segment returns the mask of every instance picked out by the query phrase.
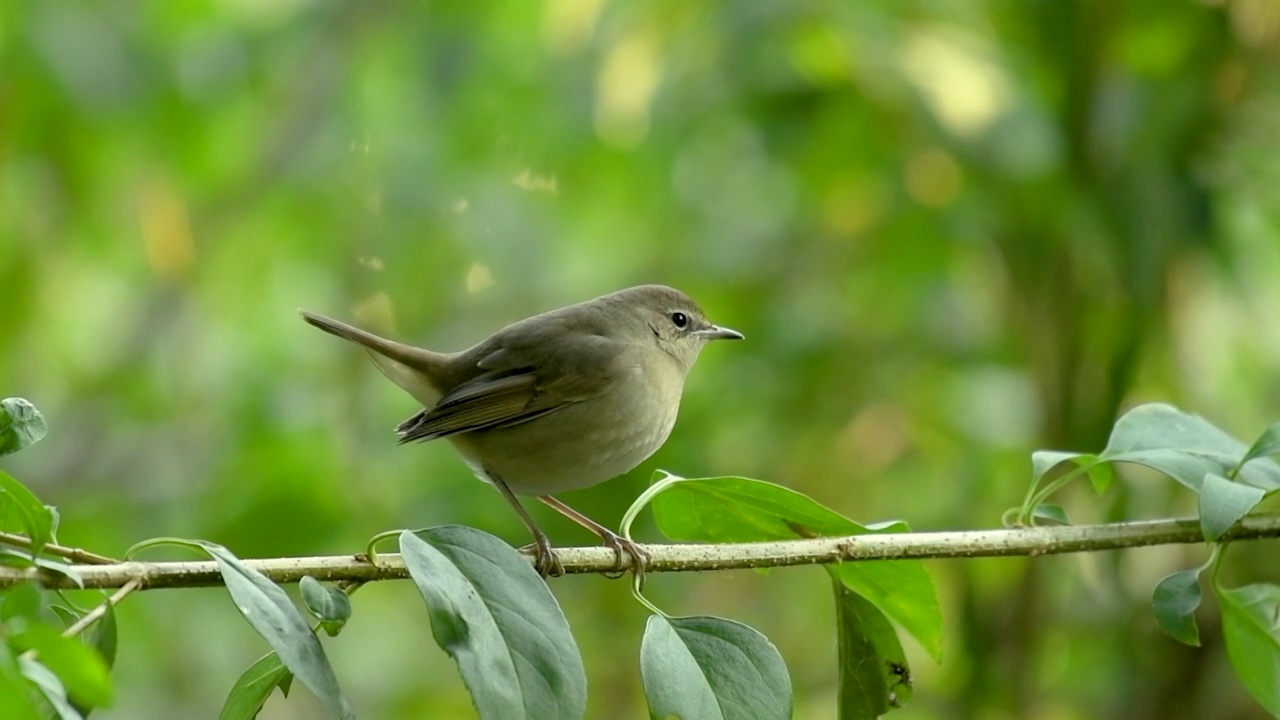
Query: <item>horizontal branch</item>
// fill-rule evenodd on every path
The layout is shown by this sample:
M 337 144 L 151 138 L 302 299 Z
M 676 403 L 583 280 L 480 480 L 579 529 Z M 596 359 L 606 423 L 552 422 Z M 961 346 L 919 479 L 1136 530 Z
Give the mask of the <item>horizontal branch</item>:
M 1193 518 L 1140 521 L 1109 524 L 967 531 L 877 534 L 738 544 L 662 544 L 640 545 L 649 555 L 646 572 L 682 572 L 809 565 L 872 560 L 1028 556 L 1097 551 L 1152 545 L 1200 543 L 1203 539 L 1198 519 Z M 214 561 L 130 562 L 107 564 L 83 564 L 71 566 L 86 588 L 117 588 L 135 580 L 145 589 L 211 586 L 223 584 L 217 565 Z M 253 559 L 243 561 L 277 583 L 295 583 L 308 574 L 320 580 L 365 582 L 409 577 L 399 554 L 379 554 L 376 565 L 356 555 Z M 614 570 L 615 554 L 606 547 L 570 547 L 555 550 L 567 573 L 599 573 Z M 49 587 L 76 588 L 72 579 L 46 569 L 0 567 L 0 590 L 30 580 Z M 1246 517 L 1222 538 L 1231 540 L 1249 540 L 1280 537 L 1280 513 Z

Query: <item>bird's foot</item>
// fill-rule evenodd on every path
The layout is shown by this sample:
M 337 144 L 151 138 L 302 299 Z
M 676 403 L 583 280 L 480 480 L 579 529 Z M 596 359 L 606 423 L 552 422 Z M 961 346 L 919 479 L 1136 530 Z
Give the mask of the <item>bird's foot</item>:
M 606 577 L 616 579 L 626 574 L 628 564 L 624 557 L 624 552 L 631 557 L 629 569 L 635 574 L 639 586 L 643 587 L 647 563 L 650 558 L 649 554 L 634 542 L 606 529 L 601 537 L 604 545 L 614 550 L 616 558 L 616 566 L 614 570 L 605 573 Z
M 564 574 L 563 566 L 551 547 L 549 540 L 545 534 L 537 533 L 534 537 L 534 542 L 521 548 L 521 552 L 525 552 L 534 556 L 534 567 L 542 577 L 557 577 Z

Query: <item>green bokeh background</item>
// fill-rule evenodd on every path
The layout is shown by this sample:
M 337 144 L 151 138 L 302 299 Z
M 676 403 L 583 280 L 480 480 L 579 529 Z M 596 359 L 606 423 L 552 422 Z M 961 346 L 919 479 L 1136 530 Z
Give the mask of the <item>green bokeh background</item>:
M 0 17 L 0 395 L 29 397 L 49 419 L 49 439 L 3 464 L 62 513 L 61 541 L 112 555 L 152 535 L 200 536 L 246 557 L 355 552 L 385 529 L 463 522 L 523 544 L 521 523 L 443 444 L 396 448 L 391 427 L 416 407 L 353 349 L 302 324 L 301 305 L 438 349 L 458 349 L 519 317 L 644 281 L 678 285 L 748 341 L 709 347 L 689 381 L 680 420 L 668 445 L 631 475 L 563 499 L 611 525 L 659 467 L 686 476 L 743 474 L 788 485 L 863 523 L 901 517 L 920 530 L 992 527 L 1023 496 L 1032 448 L 1100 450 L 1116 414 L 1139 400 L 1170 400 L 1249 440 L 1280 415 L 1280 6 L 1270 0 L 986 2 L 462 2 L 251 0 L 134 3 L 16 0 Z M 894 718 L 1261 718 L 1229 669 L 1211 598 L 1202 617 L 1203 650 L 1162 637 L 1146 604 L 1157 578 L 1203 559 L 1203 548 L 1163 547 L 1081 557 L 933 562 L 947 627 L 941 667 L 911 644 L 916 701 Z M 218 589 L 138 593 L 122 605 L 117 704 L 104 719 L 213 717 L 237 675 L 266 649 Z M 425 612 L 409 582 L 362 588 L 346 632 L 326 642 L 344 688 L 363 718 L 471 717 L 469 701 L 449 659 L 431 643 Z M 791 667 L 799 720 L 834 716 L 834 622 L 824 574 L 810 569 L 653 577 L 650 597 L 674 614 L 720 614 L 752 624 L 775 641 Z M 589 666 L 590 718 L 645 718 L 637 661 L 645 614 L 621 582 L 578 576 L 553 582 Z M 1079 486 L 1061 497 L 1077 522 L 1193 513 L 1195 499 L 1166 479 L 1134 473 L 1101 501 Z M 1229 582 L 1278 578 L 1274 542 L 1233 549 Z M 268 704 L 263 719 L 316 718 L 319 707 L 303 689 Z M 541 507 L 532 510 L 558 543 L 587 543 L 590 538 Z

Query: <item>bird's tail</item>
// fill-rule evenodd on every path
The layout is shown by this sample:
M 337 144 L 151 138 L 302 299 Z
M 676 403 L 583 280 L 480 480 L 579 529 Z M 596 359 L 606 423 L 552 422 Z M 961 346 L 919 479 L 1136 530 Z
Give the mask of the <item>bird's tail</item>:
M 386 339 L 342 322 L 304 310 L 298 312 L 307 323 L 335 336 L 359 345 L 368 350 L 376 366 L 391 380 L 427 407 L 431 407 L 442 391 L 437 385 L 435 379 L 440 377 L 442 369 L 447 362 L 447 357 L 439 353 Z

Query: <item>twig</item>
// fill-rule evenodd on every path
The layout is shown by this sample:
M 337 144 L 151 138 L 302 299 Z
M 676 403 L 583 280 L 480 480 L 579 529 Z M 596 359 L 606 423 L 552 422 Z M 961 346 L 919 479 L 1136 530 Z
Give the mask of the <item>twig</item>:
M 120 563 L 119 560 L 81 549 L 47 543 L 41 546 L 41 552 L 65 558 L 77 563 L 99 565 L 112 565 Z M 5 544 L 30 549 L 32 545 L 31 539 L 26 536 L 4 532 L 0 532 L 0 544 Z
M 116 606 L 130 593 L 142 587 L 142 580 L 138 578 L 132 578 L 122 586 L 102 603 L 97 606 L 81 617 L 74 623 L 66 628 L 63 633 L 63 637 L 73 637 L 82 632 L 90 625 L 105 615 L 108 608 Z
M 1098 551 L 1151 545 L 1199 543 L 1203 541 L 1198 519 L 1150 520 L 1096 525 L 947 532 L 877 534 L 738 544 L 668 544 L 640 546 L 649 554 L 647 572 L 677 572 L 776 567 L 874 560 L 1026 556 Z M 141 589 L 214 586 L 223 584 L 216 562 L 210 561 L 126 562 L 109 565 L 78 565 L 73 568 L 87 589 L 121 587 L 133 580 L 141 581 Z M 396 554 L 379 554 L 377 566 L 355 555 L 257 559 L 243 561 L 277 583 L 294 583 L 308 574 L 320 580 L 365 582 L 408 577 L 402 558 Z M 616 555 L 606 547 L 572 547 L 555 550 L 567 573 L 601 573 L 615 569 Z M 1250 540 L 1280 537 L 1280 513 L 1246 517 L 1221 539 L 1225 540 Z M 51 587 L 76 587 L 73 579 L 40 568 L 0 568 L 0 590 L 29 580 Z

